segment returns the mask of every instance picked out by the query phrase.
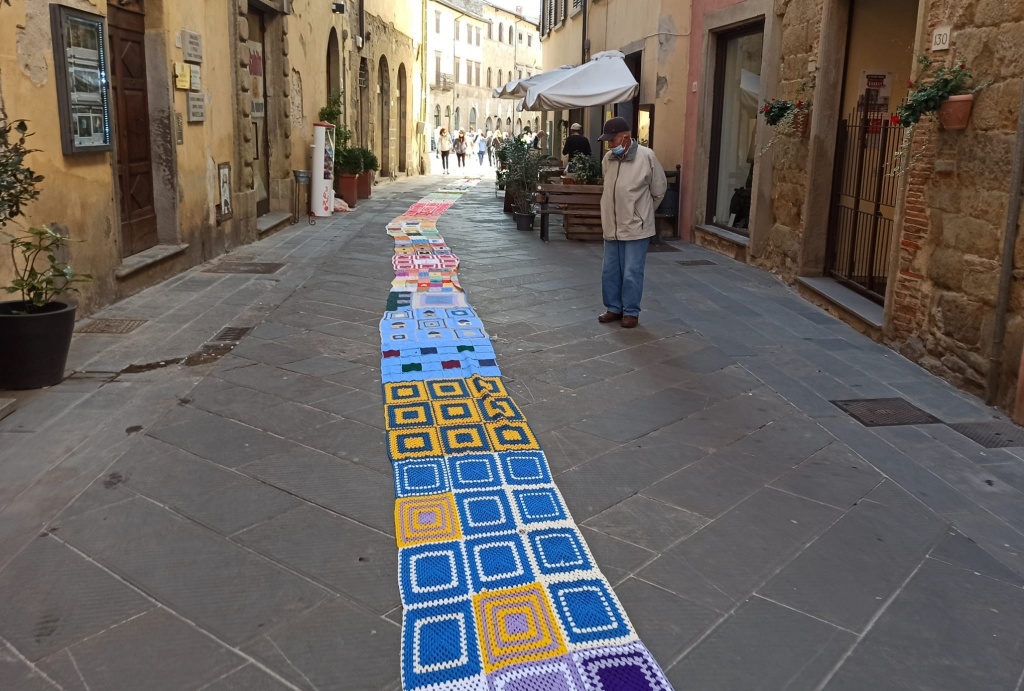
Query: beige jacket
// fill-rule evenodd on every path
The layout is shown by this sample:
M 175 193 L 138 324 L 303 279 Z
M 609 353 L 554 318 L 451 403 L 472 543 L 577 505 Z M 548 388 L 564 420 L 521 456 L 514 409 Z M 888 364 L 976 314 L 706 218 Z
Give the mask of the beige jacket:
M 652 150 L 635 142 L 621 159 L 608 152 L 602 160 L 604 187 L 601 200 L 601 216 L 604 240 L 636 240 L 655 236 L 655 211 L 666 193 L 667 183 L 663 169 Z

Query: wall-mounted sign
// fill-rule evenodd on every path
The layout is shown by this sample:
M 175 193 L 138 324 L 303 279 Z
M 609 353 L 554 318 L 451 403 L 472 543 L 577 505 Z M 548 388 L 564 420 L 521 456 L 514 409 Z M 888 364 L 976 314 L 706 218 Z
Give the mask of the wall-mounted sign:
M 250 77 L 250 95 L 252 99 L 252 105 L 251 118 L 263 118 L 265 114 L 264 71 L 264 56 L 262 43 L 250 41 L 247 44 L 250 52 L 248 70 Z
M 191 63 L 202 63 L 203 59 L 202 44 L 202 39 L 200 34 L 189 31 L 182 31 L 182 45 L 184 60 Z
M 181 112 L 174 112 L 174 123 L 176 143 L 178 146 L 183 145 L 183 117 Z
M 188 95 L 188 114 L 187 121 L 190 123 L 200 123 L 205 121 L 205 95 L 201 93 L 196 93 L 190 92 Z
M 189 65 L 183 62 L 174 62 L 175 88 L 182 90 L 189 90 L 191 85 L 191 70 Z
M 190 66 L 190 89 L 193 91 L 202 91 L 201 66 L 192 64 Z
M 102 16 L 76 10 L 60 5 L 50 5 L 51 30 L 54 41 L 53 45 L 62 148 L 64 155 L 72 155 L 112 150 L 108 84 L 109 78 L 106 60 L 107 53 L 105 24 Z
M 933 32 L 931 47 L 932 52 L 938 52 L 950 50 L 951 45 L 952 29 L 952 25 L 938 25 Z

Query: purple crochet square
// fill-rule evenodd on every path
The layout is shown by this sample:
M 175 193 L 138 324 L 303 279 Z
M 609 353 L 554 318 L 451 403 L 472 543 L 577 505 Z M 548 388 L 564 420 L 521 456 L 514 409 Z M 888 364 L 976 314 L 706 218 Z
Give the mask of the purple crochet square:
M 488 677 L 490 691 L 582 691 L 586 691 L 586 687 L 580 678 L 573 662 L 569 655 L 542 661 L 520 663 L 492 673 Z
M 580 673 L 585 680 L 589 691 L 672 691 L 672 687 L 657 663 L 641 643 L 633 643 L 625 646 L 605 647 L 573 653 Z

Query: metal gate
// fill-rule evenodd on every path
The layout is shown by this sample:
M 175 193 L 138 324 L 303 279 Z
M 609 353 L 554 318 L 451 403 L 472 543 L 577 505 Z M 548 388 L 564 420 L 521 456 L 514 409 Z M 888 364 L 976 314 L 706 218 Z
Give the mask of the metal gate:
M 893 171 L 897 170 L 904 129 L 886 114 L 877 110 L 866 97 L 861 103 L 869 103 L 868 107 L 859 106 L 851 116 L 839 122 L 827 244 L 826 271 L 830 276 L 876 302 L 883 303 L 888 275 L 890 250 L 893 237 L 893 222 L 899 178 Z

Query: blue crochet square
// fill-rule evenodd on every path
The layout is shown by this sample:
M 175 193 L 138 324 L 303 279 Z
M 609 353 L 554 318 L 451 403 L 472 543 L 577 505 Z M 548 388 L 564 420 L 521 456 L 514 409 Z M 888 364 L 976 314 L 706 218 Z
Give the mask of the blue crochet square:
M 405 610 L 402 631 L 402 673 L 404 689 L 413 689 L 466 679 L 483 673 L 477 640 L 476 626 L 471 602 L 467 599 L 453 603 Z
M 503 535 L 466 539 L 466 552 L 474 593 L 532 583 L 536 579 L 521 538 L 517 533 Z
M 501 488 L 502 480 L 494 454 L 480 454 L 451 455 L 447 459 L 448 471 L 453 490 L 473 490 L 493 488 Z
M 576 644 L 600 642 L 615 642 L 633 634 L 620 606 L 607 583 L 602 579 L 583 579 L 581 580 L 548 584 L 547 587 L 564 632 L 570 644 Z
M 548 464 L 542 451 L 526 450 L 528 451 L 507 451 L 498 453 L 505 482 L 510 485 L 529 485 L 550 484 L 552 480 Z
M 522 489 L 513 491 L 514 501 L 523 524 L 540 523 L 565 520 L 568 518 L 568 514 L 556 490 L 552 488 L 541 488 L 537 489 Z
M 445 493 L 450 490 L 445 461 L 441 458 L 402 459 L 393 464 L 396 497 L 416 496 Z
M 496 533 L 516 532 L 517 528 L 515 518 L 505 493 L 500 490 L 483 490 L 479 491 L 455 493 L 455 499 L 463 535 L 472 536 Z
M 401 548 L 399 555 L 399 577 L 402 600 L 405 605 L 411 607 L 464 598 L 470 594 L 465 557 L 462 545 L 459 541 L 435 544 L 427 544 Z
M 594 565 L 583 544 L 581 537 L 574 528 L 554 528 L 530 532 L 528 538 L 531 551 L 540 573 L 546 575 L 593 570 Z

